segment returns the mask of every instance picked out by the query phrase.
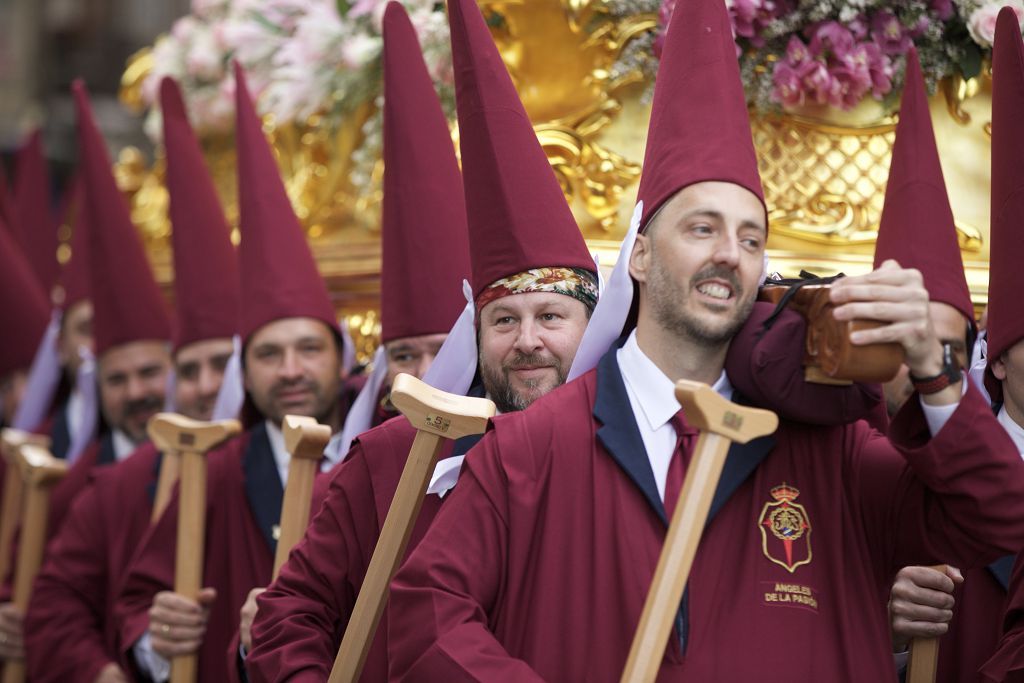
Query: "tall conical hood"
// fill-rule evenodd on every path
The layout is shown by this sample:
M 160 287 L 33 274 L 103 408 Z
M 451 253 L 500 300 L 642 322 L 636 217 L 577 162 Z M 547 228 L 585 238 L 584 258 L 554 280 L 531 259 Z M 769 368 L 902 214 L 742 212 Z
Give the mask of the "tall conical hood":
M 462 180 L 447 123 L 424 62 L 416 33 L 401 3 L 389 3 L 383 19 L 384 122 L 383 151 L 385 165 L 382 222 L 382 342 L 407 337 L 448 332 L 465 304 L 461 284 L 471 273 Z
M 508 276 L 540 267 L 564 267 L 592 270 L 596 268 L 556 178 L 538 140 L 475 0 L 448 0 L 464 184 L 469 225 L 474 294 L 478 296 L 489 285 Z
M 240 285 L 235 249 L 230 240 L 230 231 L 198 142 L 189 123 L 180 91 L 176 83 L 168 77 L 161 82 L 160 93 L 167 167 L 166 181 L 170 199 L 169 213 L 171 217 L 175 275 L 174 279 L 177 322 L 174 340 L 176 349 L 201 340 L 233 337 L 239 330 Z
M 137 232 L 132 222 L 125 199 L 118 189 L 112 173 L 112 164 L 103 140 L 95 124 L 84 83 L 77 81 L 72 86 L 78 115 L 79 165 L 84 190 L 83 207 L 89 228 L 88 250 L 94 318 L 95 351 L 97 358 L 113 347 L 132 342 L 147 340 L 171 340 L 171 327 L 166 304 L 155 281 Z
M 44 291 L 49 293 L 57 282 L 59 271 L 57 258 L 58 236 L 51 205 L 49 173 L 43 151 L 41 131 L 37 129 L 30 136 L 25 145 L 20 148 L 16 157 L 13 197 L 16 231 L 20 233 L 22 248 Z
M 993 71 L 991 236 L 988 317 L 988 359 L 997 358 L 1024 337 L 1024 317 L 1021 313 L 1020 295 L 1024 290 L 1024 169 L 1024 132 L 1020 125 L 1020 116 L 1024 109 L 1024 46 L 1016 16 L 1012 8 L 1003 8 L 998 15 L 994 44 Z
M 0 337 L 0 380 L 14 370 L 29 370 L 50 318 L 48 300 L 31 269 L 29 262 L 16 242 L 11 230 L 5 224 L 0 226 L 0 329 L 4 330 Z M 4 222 L 0 216 L 0 224 Z
M 306 317 L 320 320 L 340 335 L 326 286 L 319 274 L 301 226 L 291 206 L 270 147 L 262 131 L 262 126 L 249 94 L 241 67 L 236 64 L 236 138 L 241 239 L 238 253 L 241 288 L 243 292 L 241 333 L 244 340 L 267 323 L 283 318 Z
M 898 123 L 874 259 L 876 269 L 886 259 L 893 259 L 906 268 L 916 268 L 921 272 L 931 300 L 948 304 L 958 310 L 973 324 L 974 314 L 959 248 L 957 234 L 936 146 L 924 83 L 916 51 L 912 48 L 907 55 L 906 74 Z
M 640 226 L 645 229 L 649 220 L 665 202 L 681 189 L 698 182 L 721 181 L 737 184 L 754 193 L 764 204 L 764 199 L 731 27 L 725 3 L 721 0 L 687 0 L 677 3 L 668 27 L 657 78 L 638 197 L 644 203 Z

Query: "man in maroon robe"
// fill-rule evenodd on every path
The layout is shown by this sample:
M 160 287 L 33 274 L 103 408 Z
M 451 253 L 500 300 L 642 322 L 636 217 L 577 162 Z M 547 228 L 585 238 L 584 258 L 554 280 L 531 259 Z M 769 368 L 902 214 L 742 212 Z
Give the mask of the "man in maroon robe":
M 425 234 L 426 242 L 418 252 L 435 255 L 431 281 L 453 267 L 446 255 L 454 244 L 466 244 L 467 233 L 462 184 L 479 199 L 500 194 L 487 187 L 501 168 L 506 192 L 497 202 L 470 202 L 468 220 L 481 384 L 468 392 L 493 398 L 503 411 L 518 410 L 564 381 L 596 300 L 597 282 L 592 259 L 526 118 L 488 133 L 496 147 L 481 147 L 477 121 L 461 118 L 463 177 L 459 172 L 446 122 L 422 58 L 415 32 L 400 3 L 391 4 L 384 14 L 385 157 L 384 236 Z M 416 433 L 403 416 L 359 436 L 345 462 L 332 478 L 325 504 L 272 587 L 258 598 L 259 608 L 253 627 L 253 648 L 245 662 L 252 681 L 280 680 L 295 675 L 321 681 L 327 676 Z M 468 437 L 445 446 L 410 542 L 413 547 L 430 523 L 457 474 L 463 454 L 479 439 Z M 362 680 L 386 681 L 386 623 L 380 625 Z M 415 325 L 420 307 L 407 306 L 404 324 Z M 472 353 L 456 361 L 473 368 Z
M 938 337 L 944 343 L 949 344 L 962 367 L 967 365 L 977 333 L 969 291 L 963 271 L 955 223 L 948 199 L 933 134 L 922 73 L 914 50 L 908 56 L 900 117 L 875 255 L 876 267 L 889 258 L 921 271 L 929 297 L 930 314 Z M 907 643 L 912 637 L 945 634 L 940 641 L 937 680 L 953 683 L 979 680 L 978 669 L 995 651 L 1006 588 L 1001 567 L 1013 563 L 1011 559 L 970 571 L 963 577 L 955 567 L 944 573 L 924 567 L 901 568 L 892 589 L 889 610 L 898 665 L 905 665 Z M 897 377 L 884 387 L 893 415 L 914 391 L 905 366 Z M 938 623 L 921 620 L 923 610 L 953 619 Z M 931 598 L 930 604 L 916 602 L 916 597 Z M 946 609 L 955 601 L 955 614 Z
M 286 194 L 272 154 L 247 91 L 241 69 L 236 69 L 236 101 L 241 243 L 239 250 L 244 379 L 251 410 L 259 421 L 245 433 L 208 455 L 204 589 L 197 599 L 172 593 L 178 499 L 174 495 L 165 513 L 144 538 L 125 577 L 117 607 L 121 649 L 148 676 L 159 681 L 167 676 L 169 658 L 198 651 L 202 681 L 227 681 L 238 653 L 237 633 L 240 611 L 251 589 L 269 584 L 289 457 L 279 425 L 286 414 L 308 415 L 338 431 L 345 416 L 339 398 L 343 374 L 341 336 L 327 291 Z M 320 471 L 325 471 L 339 460 L 337 433 L 325 451 Z
M 392 583 L 388 640 L 391 680 L 617 680 L 621 674 L 664 538 L 667 513 L 680 493 L 691 434 L 672 392 L 676 378 L 698 380 L 732 395 L 722 367 L 729 342 L 749 314 L 762 265 L 767 222 L 728 18 L 721 2 L 682 2 L 669 26 L 656 92 L 640 191 L 642 229 L 630 259 L 630 272 L 639 285 L 636 329 L 595 370 L 549 394 L 521 413 L 498 416 L 480 444 L 467 455 L 459 484 Z M 882 593 L 901 564 L 950 556 L 967 563 L 987 561 L 1024 542 L 1024 466 L 974 388 L 963 394 L 960 376 L 946 359 L 930 321 L 921 276 L 888 261 L 870 275 L 841 279 L 831 290 L 837 319 L 871 318 L 890 323 L 850 339 L 855 345 L 891 341 L 903 345 L 912 377 L 931 380 L 894 420 L 888 440 L 861 423 L 823 428 L 783 420 L 777 434 L 731 448 L 661 668 L 659 680 L 885 680 L 895 675 Z M 449 7 L 458 62 L 457 33 L 488 36 L 475 3 L 456 0 Z
M 36 581 L 26 620 L 26 644 L 29 673 L 33 681 L 127 681 L 131 669 L 120 658 L 113 608 L 119 582 L 139 542 L 149 527 L 161 455 L 147 443 L 124 461 L 94 473 L 91 483 L 76 497 L 66 521 L 49 547 L 46 561 Z M 234 350 L 233 336 L 237 333 L 239 293 L 237 265 L 226 222 L 199 147 L 187 123 L 184 107 L 176 86 L 168 79 L 161 87 L 162 106 L 174 253 L 177 323 L 175 333 L 175 410 L 196 420 L 219 419 L 239 410 L 220 390 Z M 53 658 L 53 643 L 65 643 L 59 658 Z
M 999 68 L 993 87 L 992 252 L 990 271 L 985 383 L 999 422 L 1024 458 L 1024 321 L 1019 314 L 1019 294 L 1023 281 L 1019 265 L 1024 254 L 1020 239 L 1021 204 L 1015 198 L 1020 186 L 1020 152 L 1024 147 L 1024 140 L 1013 130 L 1024 92 L 1024 48 L 1014 12 L 1003 10 L 997 22 L 994 62 Z M 1024 680 L 1024 664 L 1021 613 L 1024 571 L 1011 554 L 983 568 L 947 576 L 923 566 L 903 569 L 894 587 L 891 611 L 898 609 L 903 637 L 926 636 L 943 632 L 948 622 L 948 632 L 940 641 L 938 679 L 952 681 L 1003 681 Z
M 88 258 L 90 285 L 95 306 L 95 360 L 98 408 L 105 424 L 105 431 L 81 451 L 66 475 L 51 491 L 47 530 L 50 538 L 60 527 L 73 499 L 87 483 L 94 468 L 122 460 L 147 439 L 145 429 L 148 419 L 164 406 L 170 359 L 171 326 L 165 303 L 154 279 L 137 233 L 131 222 L 127 204 L 116 186 L 105 144 L 94 122 L 84 86 L 77 82 L 74 87 L 79 127 L 79 160 L 85 189 L 84 210 L 89 213 Z M 0 637 L 15 618 L 20 622 L 21 617 L 11 603 L 0 604 Z

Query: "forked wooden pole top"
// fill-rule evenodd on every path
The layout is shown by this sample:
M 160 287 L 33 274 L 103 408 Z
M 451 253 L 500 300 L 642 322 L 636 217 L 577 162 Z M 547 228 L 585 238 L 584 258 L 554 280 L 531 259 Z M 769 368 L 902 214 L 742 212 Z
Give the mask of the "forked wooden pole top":
M 68 468 L 68 464 L 64 461 L 54 457 L 46 449 L 31 443 L 25 443 L 18 449 L 19 463 L 23 481 L 31 487 L 43 487 L 57 482 L 64 476 Z
M 489 419 L 494 416 L 496 409 L 494 403 L 484 398 L 462 396 L 441 391 L 409 374 L 401 373 L 393 381 L 390 396 L 391 403 L 405 415 L 415 429 L 453 440 L 466 436 L 484 432 Z
M 681 380 L 676 383 L 675 396 L 682 406 L 688 423 L 704 432 L 711 432 L 725 437 L 733 442 L 746 443 L 758 437 L 774 433 L 778 424 L 777 414 L 767 410 L 739 406 L 724 398 L 707 384 L 685 380 Z
M 150 419 L 147 429 L 150 438 L 158 450 L 197 453 L 205 453 L 220 443 L 241 432 L 241 426 L 237 420 L 230 419 L 213 422 L 205 422 L 191 419 L 175 413 L 159 413 Z
M 324 450 L 331 437 L 331 428 L 327 425 L 321 424 L 311 417 L 295 415 L 286 415 L 283 420 L 282 429 L 284 437 L 285 449 L 295 458 L 318 461 L 322 458 Z
M 51 441 L 48 436 L 36 434 L 12 428 L 4 428 L 0 433 L 0 451 L 2 451 L 3 457 L 9 462 L 17 462 L 17 451 L 22 445 L 31 444 L 46 450 L 50 449 Z

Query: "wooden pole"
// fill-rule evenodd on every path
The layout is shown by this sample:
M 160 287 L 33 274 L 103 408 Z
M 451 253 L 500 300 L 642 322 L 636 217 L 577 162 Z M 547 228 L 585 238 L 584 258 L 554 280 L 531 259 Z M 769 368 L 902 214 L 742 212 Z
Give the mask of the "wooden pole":
M 178 453 L 181 461 L 176 555 L 175 560 L 175 592 L 193 599 L 197 598 L 202 586 L 205 538 L 206 478 L 206 453 L 242 430 L 238 420 L 225 420 L 217 422 L 201 422 L 171 413 L 160 413 L 150 420 L 148 431 L 155 445 L 164 452 L 174 451 Z M 191 654 L 172 658 L 170 683 L 193 683 L 197 678 L 198 654 Z
M 14 535 L 21 518 L 23 503 L 23 485 L 18 450 L 22 444 L 30 443 L 47 450 L 50 446 L 50 438 L 32 433 L 8 428 L 0 431 L 0 452 L 6 464 L 4 479 L 3 498 L 0 504 L 0 581 L 5 581 L 13 566 L 13 545 Z
M 291 550 L 303 536 L 308 525 L 313 488 L 317 470 L 325 448 L 331 436 L 330 426 L 320 424 L 310 417 L 286 415 L 282 427 L 286 449 L 291 455 L 287 483 L 284 494 L 280 519 L 281 532 L 277 542 L 272 578 L 276 579 Z
M 13 591 L 13 603 L 23 615 L 26 611 L 31 597 L 32 585 L 41 565 L 46 537 L 49 507 L 49 494 L 53 486 L 62 479 L 67 470 L 67 463 L 54 457 L 46 450 L 30 443 L 22 443 L 17 450 L 20 459 L 19 468 L 25 485 L 23 513 Z M 2 683 L 23 683 L 26 675 L 25 660 L 7 660 L 3 672 Z
M 936 677 L 939 648 L 939 636 L 931 637 L 914 637 L 910 643 L 907 664 L 906 683 L 934 683 Z M 938 565 L 931 568 L 947 576 L 947 565 Z
M 621 678 L 622 683 L 651 683 L 656 679 L 690 571 L 731 442 L 745 443 L 755 438 L 775 432 L 778 421 L 777 416 L 770 411 L 741 407 L 726 400 L 705 384 L 680 380 L 676 385 L 676 397 L 682 405 L 687 422 L 701 430 L 666 537 L 625 668 Z
M 495 412 L 495 405 L 487 399 L 465 397 L 442 392 L 405 373 L 398 375 L 392 385 L 390 400 L 416 429 L 417 433 L 345 633 L 329 679 L 330 683 L 354 683 L 359 677 L 387 600 L 389 584 L 403 556 L 422 503 L 444 439 L 455 439 L 484 432 L 489 419 Z
M 173 488 L 180 478 L 181 456 L 177 450 L 161 449 L 162 454 L 160 467 L 151 515 L 150 523 L 155 524 L 163 514 L 170 500 Z

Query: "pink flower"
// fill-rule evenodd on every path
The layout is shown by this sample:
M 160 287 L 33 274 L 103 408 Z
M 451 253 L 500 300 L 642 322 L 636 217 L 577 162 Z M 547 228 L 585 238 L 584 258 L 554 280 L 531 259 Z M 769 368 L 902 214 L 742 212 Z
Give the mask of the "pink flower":
M 972 13 L 968 19 L 967 24 L 968 30 L 972 38 L 982 47 L 988 47 L 992 46 L 995 33 L 996 19 L 1003 5 L 1011 7 L 1017 15 L 1019 24 L 1024 22 L 1024 3 L 1020 0 L 1008 0 L 1004 3 L 993 3 L 984 5 Z
M 791 35 L 790 39 L 787 45 L 785 57 L 792 66 L 800 64 L 811 58 L 807 45 L 796 35 Z
M 773 72 L 773 84 L 772 99 L 786 107 L 801 106 L 804 102 L 804 94 L 799 73 L 795 67 L 785 59 L 777 63 Z
M 949 20 L 954 14 L 953 0 L 931 0 L 930 5 L 931 12 L 934 12 L 938 20 L 943 22 Z
M 897 17 L 888 10 L 882 10 L 874 14 L 871 20 L 872 35 L 875 41 L 885 54 L 904 54 L 912 44 L 912 40 Z
M 826 55 L 831 53 L 842 59 L 854 47 L 855 42 L 852 33 L 843 25 L 836 21 L 825 21 L 809 28 L 811 39 L 809 45 L 810 50 L 813 55 Z

